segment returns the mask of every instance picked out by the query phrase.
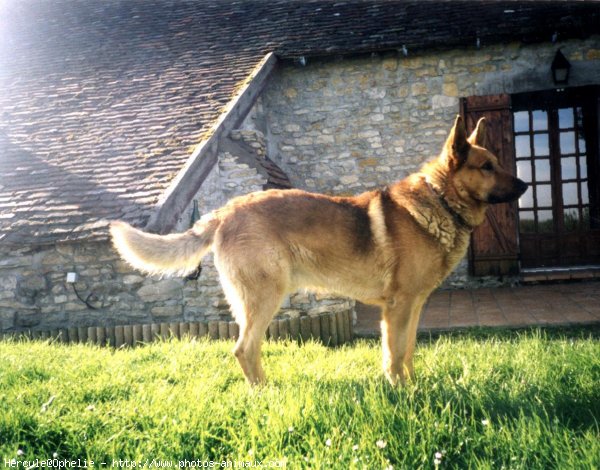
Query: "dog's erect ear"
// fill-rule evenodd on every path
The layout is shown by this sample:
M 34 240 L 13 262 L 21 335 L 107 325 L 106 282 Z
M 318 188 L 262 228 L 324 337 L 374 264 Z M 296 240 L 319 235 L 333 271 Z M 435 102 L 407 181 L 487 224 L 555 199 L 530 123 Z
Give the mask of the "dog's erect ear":
M 487 136 L 486 129 L 486 120 L 482 116 L 477 123 L 476 127 L 468 139 L 468 142 L 473 145 L 476 145 L 480 147 L 485 147 L 487 142 L 486 137 Z
M 446 141 L 444 150 L 449 163 L 454 169 L 458 168 L 466 161 L 470 147 L 470 144 L 467 139 L 465 126 L 462 118 L 459 114 L 456 118 L 454 125 Z

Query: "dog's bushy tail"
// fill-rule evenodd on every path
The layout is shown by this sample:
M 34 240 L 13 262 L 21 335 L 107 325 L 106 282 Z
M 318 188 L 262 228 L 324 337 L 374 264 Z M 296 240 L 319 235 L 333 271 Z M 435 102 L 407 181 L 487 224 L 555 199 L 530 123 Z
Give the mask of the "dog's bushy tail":
M 219 224 L 218 220 L 209 215 L 196 223 L 193 228 L 182 233 L 166 235 L 157 235 L 143 232 L 122 221 L 115 221 L 111 223 L 110 228 L 113 244 L 123 259 L 135 268 L 150 274 L 183 276 L 195 270 L 199 266 L 201 259 L 212 246 L 214 234 Z

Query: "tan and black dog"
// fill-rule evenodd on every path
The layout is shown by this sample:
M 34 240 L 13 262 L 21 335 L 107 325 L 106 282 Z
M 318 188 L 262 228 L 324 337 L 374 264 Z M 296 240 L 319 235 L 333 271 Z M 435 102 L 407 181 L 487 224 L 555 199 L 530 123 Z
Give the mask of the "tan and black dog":
M 500 168 L 496 157 L 485 148 L 485 120 L 480 120 L 474 132 L 468 139 L 462 118 L 458 116 L 439 158 L 424 165 L 421 171 L 383 189 L 368 192 L 352 197 L 335 197 L 296 190 L 269 190 L 235 198 L 221 208 L 206 215 L 185 233 L 162 236 L 144 233 L 122 222 L 112 222 L 111 229 L 114 245 L 123 258 L 136 268 L 152 274 L 183 275 L 196 269 L 202 257 L 211 249 L 224 291 L 241 331 L 234 352 L 248 381 L 254 385 L 265 379 L 260 359 L 261 340 L 271 320 L 277 312 L 285 295 L 300 289 L 323 291 L 353 298 L 382 308 L 383 368 L 391 384 L 405 381 L 405 369 L 414 378 L 413 361 L 417 327 L 422 307 L 430 294 L 446 277 L 465 255 L 472 229 L 482 223 L 489 204 L 511 201 L 523 194 L 528 185 Z

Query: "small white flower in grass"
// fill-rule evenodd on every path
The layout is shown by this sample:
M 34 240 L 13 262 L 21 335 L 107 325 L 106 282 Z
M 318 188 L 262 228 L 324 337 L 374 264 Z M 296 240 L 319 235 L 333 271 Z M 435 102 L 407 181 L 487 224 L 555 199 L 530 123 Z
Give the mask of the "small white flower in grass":
M 382 449 L 386 447 L 387 443 L 385 440 L 381 439 L 380 439 L 376 441 L 376 444 L 378 448 Z
M 489 425 L 489 421 L 488 419 L 485 419 L 481 420 L 481 422 L 483 426 L 487 426 Z
M 20 457 L 24 455 L 25 454 L 23 450 L 22 449 L 18 449 L 16 454 L 17 454 L 18 457 Z
M 332 442 L 331 439 L 328 438 L 325 442 L 325 444 L 327 447 L 331 447 Z
M 292 433 L 294 432 L 294 428 L 295 427 L 291 426 L 289 427 L 288 428 L 288 433 Z
M 359 449 L 359 448 L 358 444 L 356 444 L 352 446 L 352 450 L 355 451 Z
M 443 456 L 441 452 L 436 452 L 434 455 L 436 459 L 440 459 L 441 460 Z
M 57 456 L 59 456 L 57 452 L 55 452 L 53 454 L 53 458 L 55 459 L 59 457 Z
M 436 467 L 440 465 L 441 464 L 441 460 L 436 458 L 435 460 L 434 458 L 434 464 Z
M 48 401 L 41 406 L 41 411 L 42 413 L 46 412 L 56 397 L 55 396 L 51 396 Z

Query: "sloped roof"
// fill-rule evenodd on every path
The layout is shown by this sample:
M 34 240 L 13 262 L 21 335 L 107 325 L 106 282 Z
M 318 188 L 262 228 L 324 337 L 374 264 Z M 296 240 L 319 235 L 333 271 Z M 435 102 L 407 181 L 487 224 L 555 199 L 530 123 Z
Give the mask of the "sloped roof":
M 600 31 L 599 8 L 595 2 L 388 1 L 200 0 L 111 0 L 99 2 L 84 0 L 6 0 L 0 3 L 0 243 L 50 243 L 58 241 L 106 237 L 104 219 L 122 218 L 143 226 L 158 200 L 244 80 L 269 51 L 286 58 L 355 53 L 406 47 L 411 55 L 426 48 L 471 47 L 509 40 L 547 41 L 557 32 L 559 40 Z

